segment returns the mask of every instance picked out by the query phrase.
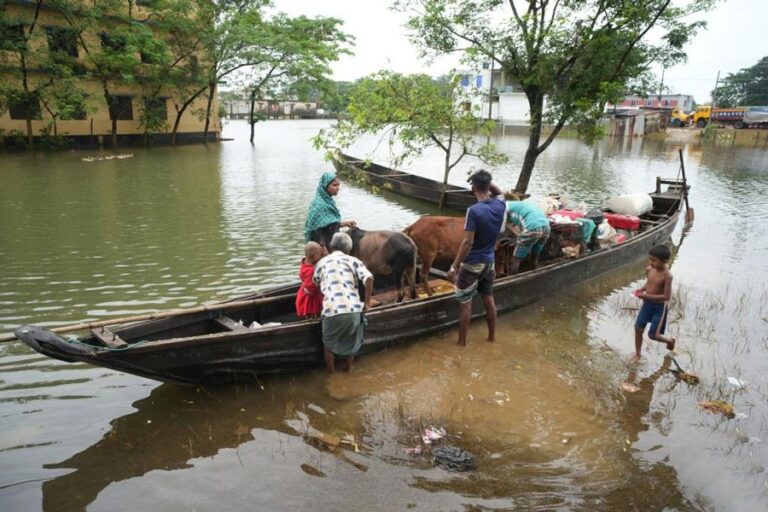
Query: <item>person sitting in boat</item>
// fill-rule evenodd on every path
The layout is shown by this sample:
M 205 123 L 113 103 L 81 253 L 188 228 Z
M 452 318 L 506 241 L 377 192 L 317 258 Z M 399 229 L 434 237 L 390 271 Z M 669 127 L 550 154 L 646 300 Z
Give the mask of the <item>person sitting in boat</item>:
M 338 194 L 340 187 L 340 181 L 333 172 L 325 172 L 320 179 L 315 196 L 309 208 L 304 231 L 306 242 L 313 241 L 321 245 L 326 253 L 332 237 L 342 227 L 356 227 L 356 222 L 352 220 L 342 220 L 334 198 Z
M 537 267 L 538 259 L 550 235 L 550 224 L 545 214 L 532 204 L 523 202 L 523 197 L 515 192 L 506 196 L 509 200 L 506 205 L 507 215 L 507 222 L 516 227 L 520 233 L 517 237 L 517 242 L 508 271 L 510 275 L 518 273 L 521 262 L 530 257 L 531 266 L 535 269 Z
M 373 286 L 373 277 L 362 261 L 349 255 L 353 245 L 351 237 L 345 233 L 335 233 L 329 245 L 330 254 L 322 258 L 315 267 L 313 280 L 323 294 L 322 325 L 322 336 L 325 362 L 329 372 L 333 373 L 335 369 L 334 360 L 336 356 L 346 357 L 346 370 L 351 371 L 355 356 L 362 346 L 365 320 L 364 312 L 369 309 Z M 362 301 L 358 292 L 358 281 L 364 283 L 364 297 Z
M 296 307 L 297 315 L 301 318 L 315 318 L 319 317 L 322 310 L 323 297 L 319 289 L 313 281 L 313 277 L 316 263 L 323 257 L 323 249 L 317 242 L 307 242 L 304 247 L 305 255 L 301 262 L 299 274 L 301 282 L 296 298 Z

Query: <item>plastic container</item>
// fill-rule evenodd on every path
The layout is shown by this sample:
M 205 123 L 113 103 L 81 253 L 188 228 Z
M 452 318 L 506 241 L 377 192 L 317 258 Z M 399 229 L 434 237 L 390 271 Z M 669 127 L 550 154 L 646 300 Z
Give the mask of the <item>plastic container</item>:
M 613 227 L 617 229 L 624 229 L 632 231 L 639 229 L 640 223 L 640 217 L 629 215 L 622 215 L 614 213 L 609 213 L 607 212 L 603 214 L 606 221 Z
M 615 243 L 618 244 L 625 242 L 627 238 L 623 233 L 618 233 L 615 239 Z
M 603 212 L 599 210 L 595 209 L 590 209 L 583 217 L 589 219 L 594 222 L 597 227 L 603 222 L 604 218 Z
M 558 215 L 569 218 L 569 219 L 574 220 L 578 218 L 584 217 L 584 213 L 580 211 L 574 210 L 565 209 L 562 209 L 554 211 L 549 215 Z

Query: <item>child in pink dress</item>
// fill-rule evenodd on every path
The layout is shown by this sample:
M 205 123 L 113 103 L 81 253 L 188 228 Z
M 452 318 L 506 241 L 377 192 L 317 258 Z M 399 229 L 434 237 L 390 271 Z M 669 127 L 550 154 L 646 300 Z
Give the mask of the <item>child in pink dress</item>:
M 316 318 L 320 316 L 322 309 L 323 296 L 318 287 L 314 284 L 313 279 L 315 264 L 319 261 L 323 254 L 322 246 L 315 242 L 307 242 L 304 247 L 305 255 L 301 263 L 299 275 L 301 281 L 301 285 L 296 297 L 296 307 L 297 315 L 301 318 Z

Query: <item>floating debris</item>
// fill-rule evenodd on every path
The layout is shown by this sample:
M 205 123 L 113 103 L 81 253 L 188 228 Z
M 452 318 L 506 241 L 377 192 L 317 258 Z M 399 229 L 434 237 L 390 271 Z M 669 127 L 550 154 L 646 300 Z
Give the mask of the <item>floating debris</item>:
M 444 468 L 450 471 L 455 471 L 459 472 L 472 470 L 476 468 L 475 459 L 473 455 L 459 448 L 450 446 L 443 446 L 433 450 L 434 462 Z
M 747 382 L 735 377 L 728 376 L 727 379 L 728 383 L 740 389 L 746 387 L 747 383 Z
M 335 451 L 335 450 L 341 443 L 341 439 L 336 436 L 312 429 L 306 434 L 310 440 L 314 441 L 317 445 L 319 443 L 327 448 L 331 451 Z
M 442 428 L 430 427 L 425 430 L 422 439 L 423 443 L 429 445 L 434 441 L 442 439 L 446 435 L 446 431 Z
M 81 161 L 88 162 L 101 161 L 105 160 L 122 159 L 133 158 L 134 155 L 132 154 L 114 154 L 102 156 L 101 155 L 97 156 L 85 157 L 81 158 Z
M 629 393 L 635 393 L 641 390 L 640 389 L 637 385 L 631 383 L 625 382 L 620 383 L 620 388 L 624 391 L 628 392 Z
M 414 447 L 409 447 L 405 448 L 405 454 L 408 455 L 419 455 L 422 453 L 422 449 L 419 445 Z
M 726 417 L 730 419 L 734 418 L 736 415 L 734 411 L 733 406 L 725 402 L 720 400 L 714 401 L 706 401 L 698 403 L 699 407 L 709 412 L 722 414 Z
M 677 369 L 671 369 L 669 370 L 676 378 L 685 382 L 691 385 L 696 385 L 701 381 L 697 375 L 684 371 L 678 363 L 674 357 L 671 358 Z

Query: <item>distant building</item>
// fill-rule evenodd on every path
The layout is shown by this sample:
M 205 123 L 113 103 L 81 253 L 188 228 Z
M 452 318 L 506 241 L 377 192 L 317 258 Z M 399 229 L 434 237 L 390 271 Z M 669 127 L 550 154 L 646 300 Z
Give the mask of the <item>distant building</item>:
M 282 100 L 257 99 L 254 104 L 254 113 L 264 118 L 286 118 L 311 119 L 318 117 L 318 103 L 314 101 Z M 250 101 L 243 99 L 221 99 L 220 101 L 230 119 L 248 119 L 250 112 Z
M 0 104 L 0 139 L 8 136 L 27 137 L 27 120 L 31 118 L 31 131 L 35 138 L 51 133 L 52 126 L 76 146 L 86 147 L 110 144 L 113 116 L 117 119 L 117 144 L 136 145 L 148 140 L 159 143 L 168 142 L 175 119 L 176 113 L 170 100 L 175 91 L 162 89 L 148 98 L 142 90 L 142 75 L 130 81 L 108 80 L 110 103 L 108 107 L 103 84 L 94 78 L 86 62 L 85 44 L 100 52 L 119 47 L 124 52 L 126 41 L 113 33 L 114 27 L 151 20 L 153 0 L 135 0 L 124 3 L 124 11 L 104 15 L 96 30 L 89 28 L 79 35 L 53 2 L 42 2 L 36 17 L 37 2 L 26 0 L 13 0 L 2 4 L 3 23 L 0 27 L 0 81 L 5 90 L 17 90 L 16 97 Z M 23 100 L 22 68 L 27 76 L 27 88 L 34 90 L 40 84 L 51 81 L 48 69 L 35 59 L 46 59 L 67 63 L 77 80 L 88 108 L 70 110 L 61 115 L 53 115 L 36 90 Z M 177 143 L 202 141 L 205 123 L 195 112 L 205 111 L 208 97 L 200 95 L 186 110 L 180 121 L 177 132 Z M 214 95 L 208 136 L 215 141 L 219 134 L 218 103 Z M 154 65 L 146 55 L 137 52 L 134 56 L 142 70 Z M 157 123 L 150 131 L 140 121 L 149 110 Z M 190 54 L 179 60 L 194 69 L 198 67 L 197 56 Z M 19 47 L 29 49 L 25 65 L 20 58 Z M 92 0 L 80 0 L 86 11 Z M 155 32 L 156 38 L 163 38 L 165 34 Z M 127 5 L 132 5 L 130 18 Z M 34 19 L 34 30 L 29 33 Z
M 506 75 L 499 69 L 492 70 L 487 66 L 480 70 L 475 72 L 466 71 L 460 72 L 460 86 L 467 92 L 471 99 L 471 106 L 477 113 L 479 118 L 496 120 L 503 125 L 528 125 L 530 118 L 529 106 L 527 98 L 518 82 Z
M 680 108 L 686 112 L 688 112 L 694 109 L 694 101 L 692 95 L 673 94 L 675 95 L 666 95 L 645 97 L 633 96 L 626 96 L 623 101 L 615 107 L 636 108 L 670 109 L 676 107 Z M 606 110 L 610 110 L 614 106 L 610 105 Z

